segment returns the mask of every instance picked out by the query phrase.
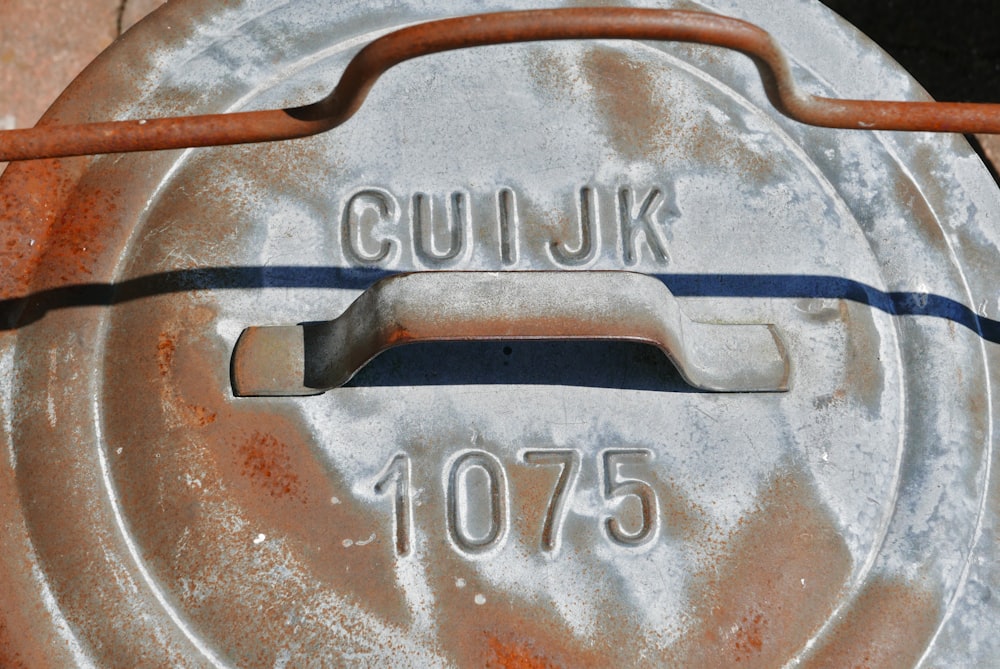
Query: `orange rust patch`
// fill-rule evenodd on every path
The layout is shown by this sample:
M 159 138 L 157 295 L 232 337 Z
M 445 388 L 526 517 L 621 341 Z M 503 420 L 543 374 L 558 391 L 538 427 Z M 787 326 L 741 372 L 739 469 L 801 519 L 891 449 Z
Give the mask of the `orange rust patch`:
M 242 459 L 242 475 L 247 477 L 258 487 L 273 497 L 282 497 L 297 494 L 299 486 L 298 476 L 291 467 L 286 445 L 272 435 L 255 432 L 237 447 L 239 455 Z
M 157 350 L 157 361 L 161 376 L 166 376 L 171 367 L 176 349 L 176 341 L 174 337 L 165 332 L 161 332 L 158 339 Z
M 750 659 L 761 652 L 763 647 L 763 636 L 766 632 L 767 621 L 762 613 L 757 612 L 744 616 L 734 634 L 734 659 L 738 662 Z
M 455 598 L 448 597 L 438 605 L 441 612 L 438 637 L 445 646 L 454 666 L 475 666 L 511 669 L 547 669 L 570 666 L 575 669 L 634 665 L 635 659 L 621 653 L 622 649 L 633 648 L 635 640 L 628 631 L 633 621 L 626 618 L 619 619 L 611 612 L 608 619 L 617 621 L 619 625 L 596 630 L 596 637 L 582 643 L 553 611 L 536 600 L 523 601 L 513 597 L 495 604 L 492 599 L 472 613 Z M 474 591 L 483 586 L 473 574 L 469 573 L 468 591 Z M 455 587 L 443 584 L 435 590 L 441 594 L 455 591 Z
M 41 261 L 52 224 L 60 212 L 60 203 L 64 201 L 89 159 L 31 161 L 12 164 L 4 171 L 0 191 L 0 238 L 4 240 L 3 251 L 0 255 L 0 298 L 5 299 L 24 295 L 30 287 Z
M 203 406 L 188 404 L 187 408 L 193 419 L 194 423 L 200 427 L 203 427 L 214 422 L 217 417 L 217 413 Z
M 646 156 L 651 148 L 662 149 L 671 129 L 677 125 L 671 110 L 657 92 L 655 81 L 648 64 L 627 58 L 621 51 L 604 48 L 594 48 L 587 53 L 581 64 L 584 75 L 593 87 L 597 103 L 596 110 L 603 122 L 616 151 L 624 157 L 638 159 Z
M 391 332 L 386 339 L 385 346 L 388 347 L 412 341 L 414 339 L 414 335 L 409 331 L 401 327 L 396 327 Z
M 933 634 L 940 618 L 940 609 L 936 599 L 931 593 L 907 583 L 876 579 L 867 585 L 805 665 L 811 669 L 850 667 L 854 669 L 888 669 L 914 666 Z
M 4 619 L 0 617 L 0 666 L 9 669 L 27 669 L 20 652 L 16 648 L 11 639 L 11 636 Z
M 437 636 L 454 666 L 599 668 L 636 665 L 636 652 L 642 645 L 641 627 L 628 605 L 613 599 L 618 593 L 609 578 L 607 588 L 599 587 L 587 596 L 605 623 L 597 625 L 591 636 L 582 637 L 573 631 L 546 595 L 521 596 L 508 590 L 497 590 L 462 558 L 444 547 L 434 551 L 426 558 L 436 599 L 437 621 Z M 565 569 L 580 570 L 582 575 L 591 569 L 584 563 L 567 560 Z M 485 604 L 477 605 L 472 596 L 480 592 L 488 593 Z M 457 588 L 454 581 L 459 574 L 465 582 L 464 588 Z
M 385 584 L 393 582 L 392 563 L 382 558 L 391 550 L 391 516 L 384 505 L 374 509 L 356 500 L 337 472 L 326 467 L 294 413 L 282 410 L 281 402 L 230 399 L 225 363 L 229 352 L 217 338 L 202 335 L 201 316 L 185 296 L 166 296 L 121 304 L 109 333 L 109 349 L 143 351 L 138 367 L 129 354 L 106 360 L 105 419 L 113 471 L 124 513 L 135 521 L 132 530 L 147 562 L 202 634 L 225 648 L 233 664 L 254 666 L 274 664 L 276 658 L 259 656 L 262 639 L 287 639 L 289 611 L 309 610 L 329 591 L 371 612 L 379 622 L 405 626 L 410 613 L 399 591 Z M 164 377 L 148 342 L 157 342 L 160 332 L 170 332 L 176 345 L 169 373 Z M 328 618 L 300 620 L 301 632 L 332 648 Z M 336 629 L 357 628 L 358 645 L 337 641 L 335 646 L 345 653 L 360 652 L 365 642 L 365 622 L 347 617 Z M 281 565 L 302 577 L 277 582 L 269 575 L 275 542 L 281 542 Z M 136 404 L 152 383 L 163 387 L 159 401 Z M 239 529 L 209 509 L 238 509 Z M 260 601 L 289 603 L 261 611 Z M 252 543 L 258 533 L 268 537 L 263 544 Z M 155 491 L 157 503 L 149 507 L 150 491 Z M 198 429 L 190 428 L 196 419 L 206 424 Z
M 186 424 L 198 427 L 204 427 L 214 422 L 217 417 L 218 413 L 203 405 L 185 401 L 184 398 L 178 396 L 168 387 L 163 390 L 163 398 L 178 409 L 178 415 Z M 160 376 L 165 378 L 172 372 L 177 354 L 177 344 L 179 336 L 175 333 L 167 331 L 161 331 L 157 339 L 156 358 L 157 366 Z
M 566 88 L 574 78 L 571 69 L 561 60 L 548 50 L 535 48 L 531 54 L 532 69 L 530 73 L 540 93 L 544 93 L 552 89 Z
M 485 665 L 488 669 L 553 669 L 558 666 L 536 652 L 530 644 L 519 640 L 509 640 L 503 641 L 495 636 L 487 634 L 486 638 L 490 656 Z
M 843 591 L 851 565 L 850 554 L 832 519 L 816 498 L 804 476 L 794 472 L 777 475 L 760 494 L 755 508 L 741 520 L 720 557 L 709 564 L 698 578 L 701 582 L 692 599 L 694 617 L 700 622 L 667 655 L 680 666 L 723 666 L 768 667 L 779 666 L 798 652 L 829 616 Z
M 813 405 L 815 409 L 820 410 L 826 409 L 832 406 L 838 406 L 844 403 L 847 395 L 846 391 L 842 386 L 830 394 L 822 395 L 813 400 Z
M 573 604 L 595 611 L 596 625 L 585 633 L 575 629 L 561 611 L 557 601 L 570 602 L 567 596 L 498 585 L 490 575 L 442 541 L 431 540 L 423 544 L 429 589 L 435 594 L 436 636 L 453 667 L 505 666 L 500 660 L 549 663 L 512 665 L 568 667 L 575 669 L 635 666 L 644 644 L 643 617 L 623 595 L 614 566 L 596 556 L 592 524 L 569 514 L 562 526 L 560 553 L 545 567 L 538 559 L 545 513 L 560 470 L 557 466 L 528 466 L 523 464 L 506 467 L 512 501 L 510 534 L 503 551 L 525 550 L 525 570 L 555 567 L 593 583 Z M 440 459 L 442 451 L 469 440 L 463 426 L 454 425 L 449 429 L 435 428 L 433 438 L 415 438 L 406 448 L 413 462 L 413 481 L 424 480 L 439 469 L 432 463 Z M 431 514 L 425 505 L 423 513 L 414 513 L 416 534 L 433 537 L 442 531 L 443 507 Z M 497 454 L 505 465 L 513 455 L 477 439 L 474 446 Z M 479 593 L 485 594 L 485 602 L 479 603 L 473 597 Z M 498 653 L 486 640 L 496 639 Z
M 946 263 L 950 249 L 949 244 L 933 210 L 928 206 L 928 202 L 915 183 L 905 173 L 897 172 L 892 180 L 892 200 L 905 210 L 905 215 L 909 225 L 916 231 L 922 241 L 932 247 L 934 252 L 940 254 L 941 261 Z
M 36 561 L 25 557 L 27 546 L 27 535 L 15 520 L 5 513 L 4 518 L 6 553 L 0 560 L 0 667 L 7 669 L 17 669 L 62 666 L 69 661 L 64 655 L 61 659 L 52 623 L 42 604 L 36 579 L 30 576 Z M 0 507 L 8 511 L 19 506 L 19 499 L 12 479 L 13 471 L 5 468 L 0 473 Z
M 706 509 L 691 499 L 685 494 L 684 489 L 673 477 L 665 477 L 654 473 L 653 482 L 659 494 L 664 531 L 687 541 L 697 541 L 708 544 L 706 534 L 719 528 L 708 524 L 708 514 Z
M 90 281 L 94 266 L 105 247 L 105 239 L 110 237 L 110 230 L 116 219 L 117 199 L 121 194 L 121 189 L 106 191 L 98 188 L 90 189 L 81 187 L 70 202 L 70 206 L 53 225 L 38 272 L 41 287 L 50 288 L 77 281 Z
M 670 96 L 697 94 L 696 89 L 672 90 L 664 94 L 663 87 L 668 84 L 646 63 L 630 59 L 620 51 L 603 47 L 593 48 L 581 61 L 582 74 L 593 88 L 596 115 L 602 120 L 608 138 L 619 155 L 636 160 L 648 159 L 654 153 L 670 150 L 673 155 L 695 160 L 698 164 L 724 166 L 737 172 L 741 183 L 750 184 L 775 180 L 779 156 L 755 151 L 744 136 L 725 128 L 704 112 L 696 118 L 678 111 L 670 101 Z M 553 78 L 548 69 L 538 71 L 537 76 Z M 551 84 L 565 89 L 565 84 L 556 81 Z

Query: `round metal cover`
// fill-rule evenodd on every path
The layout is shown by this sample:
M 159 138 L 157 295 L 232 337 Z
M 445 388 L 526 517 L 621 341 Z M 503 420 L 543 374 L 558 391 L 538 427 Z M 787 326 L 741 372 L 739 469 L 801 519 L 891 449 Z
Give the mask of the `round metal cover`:
M 27 666 L 886 666 L 982 666 L 996 659 L 998 497 L 992 479 L 1000 227 L 996 184 L 961 137 L 817 129 L 788 120 L 771 109 L 752 61 L 738 54 L 696 45 L 595 41 L 490 47 L 423 58 L 386 73 L 357 117 L 333 133 L 280 144 L 12 164 L 0 183 L 4 244 L 0 378 L 6 452 L 2 464 L 4 659 Z M 490 333 L 512 319 L 510 276 L 529 283 L 540 318 L 562 319 L 578 304 L 623 305 L 650 285 L 595 270 L 628 270 L 669 289 L 685 317 L 706 327 L 771 325 L 789 375 L 765 392 L 715 392 L 691 387 L 657 348 L 630 341 L 438 342 L 390 349 L 341 386 L 313 396 L 236 397 L 233 349 L 243 329 L 329 322 L 380 279 L 429 270 L 588 272 L 584 274 L 423 275 L 404 306 L 427 318 L 472 304 Z M 358 47 L 395 28 L 438 17 L 512 8 L 503 2 L 176 2 L 139 25 L 95 62 L 47 115 L 49 123 L 303 105 L 326 94 Z M 838 97 L 921 99 L 921 89 L 872 44 L 816 2 L 721 0 L 680 5 L 744 18 L 770 31 L 790 54 L 796 78 L 812 92 Z M 290 358 L 283 349 L 249 361 L 279 377 Z M 601 326 L 643 341 L 631 318 L 607 317 Z M 688 328 L 683 357 L 710 345 Z M 733 353 L 722 371 L 761 362 Z

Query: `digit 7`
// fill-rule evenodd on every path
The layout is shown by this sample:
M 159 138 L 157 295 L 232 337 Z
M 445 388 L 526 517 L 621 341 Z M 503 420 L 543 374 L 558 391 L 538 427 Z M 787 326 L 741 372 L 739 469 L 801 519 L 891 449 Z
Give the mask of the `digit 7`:
M 571 495 L 575 487 L 580 468 L 580 455 L 578 451 L 569 449 L 544 449 L 524 452 L 522 456 L 524 462 L 534 465 L 558 465 L 561 469 L 548 506 L 542 532 L 541 547 L 544 552 L 554 553 L 560 545 L 560 531 L 566 514 L 565 505 L 567 497 Z

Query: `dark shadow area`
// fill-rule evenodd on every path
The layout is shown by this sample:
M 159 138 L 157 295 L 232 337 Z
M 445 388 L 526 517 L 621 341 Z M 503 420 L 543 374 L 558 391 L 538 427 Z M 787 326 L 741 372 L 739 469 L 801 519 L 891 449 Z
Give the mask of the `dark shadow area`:
M 831 8 L 877 43 L 908 71 L 936 100 L 963 102 L 1000 102 L 1000 3 L 993 0 L 839 0 L 822 0 L 823 4 Z
M 147 297 L 198 290 L 293 288 L 333 288 L 363 290 L 378 280 L 394 274 L 384 270 L 330 266 L 320 267 L 279 266 L 273 267 L 250 266 L 189 269 L 153 274 L 113 284 L 81 284 L 40 291 L 21 298 L 0 300 L 0 329 L 10 330 L 30 324 L 51 310 L 94 305 L 109 306 Z M 965 304 L 944 296 L 911 292 L 884 292 L 864 283 L 841 277 L 821 275 L 687 274 L 656 274 L 658 278 L 678 297 L 844 299 L 863 304 L 892 315 L 933 317 L 951 321 L 976 333 L 991 342 L 1000 343 L 1000 321 L 981 317 Z
M 491 342 L 438 342 L 409 344 L 384 351 L 368 363 L 345 387 L 457 385 L 505 384 L 518 385 L 568 385 L 585 387 L 694 393 L 704 392 L 688 386 L 664 353 L 654 346 L 632 342 L 608 341 L 495 341 Z
M 1000 2 L 994 0 L 846 0 L 821 0 L 828 6 L 869 37 L 888 53 L 938 101 L 959 102 L 1000 102 L 1000 40 L 997 35 L 1000 24 Z M 996 181 L 1000 182 L 995 166 L 973 134 L 966 137 L 980 156 Z

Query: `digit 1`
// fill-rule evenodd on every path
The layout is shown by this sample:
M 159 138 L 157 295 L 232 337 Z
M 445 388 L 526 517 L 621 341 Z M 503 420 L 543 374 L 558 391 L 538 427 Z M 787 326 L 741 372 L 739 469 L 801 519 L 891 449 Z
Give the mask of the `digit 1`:
M 386 466 L 374 487 L 376 495 L 383 495 L 391 484 L 395 483 L 395 493 L 393 499 L 394 511 L 395 549 L 398 556 L 408 556 L 411 548 L 410 540 L 412 517 L 410 494 L 410 474 L 411 470 L 409 457 L 402 452 L 394 456 Z
M 560 544 L 560 535 L 562 524 L 565 518 L 565 509 L 566 499 L 571 496 L 576 484 L 580 467 L 580 452 L 569 449 L 548 449 L 523 452 L 523 459 L 526 463 L 534 465 L 559 465 L 560 472 L 549 503 L 542 530 L 541 547 L 544 552 L 555 552 Z

